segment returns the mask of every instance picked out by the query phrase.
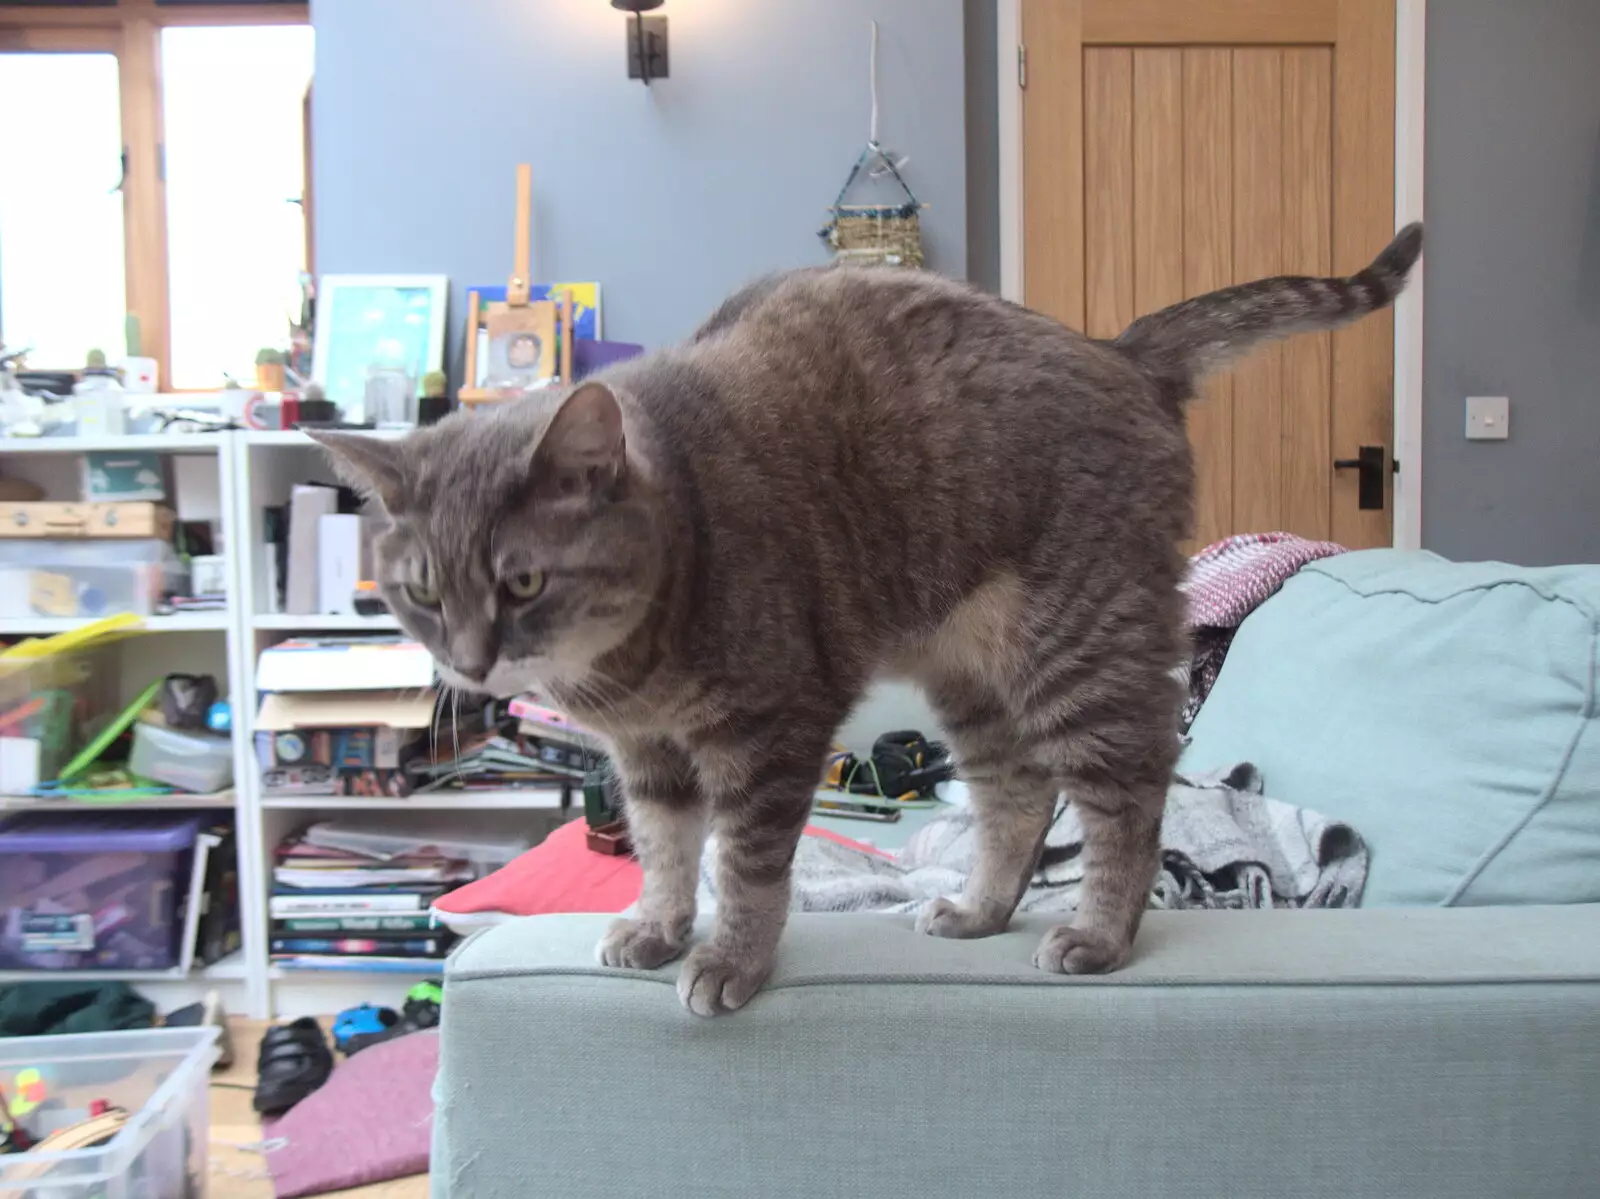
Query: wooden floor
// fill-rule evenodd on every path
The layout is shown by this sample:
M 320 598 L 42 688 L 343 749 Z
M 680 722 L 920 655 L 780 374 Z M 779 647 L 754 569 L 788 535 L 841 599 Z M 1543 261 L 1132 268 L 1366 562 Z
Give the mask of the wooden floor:
M 248 1148 L 260 1144 L 263 1135 L 252 1105 L 257 1047 L 268 1022 L 234 1017 L 230 1022 L 236 1060 L 230 1069 L 214 1073 L 210 1090 L 210 1194 L 221 1199 L 273 1199 L 273 1188 L 261 1152 Z M 428 1183 L 425 1174 L 328 1194 L 354 1199 L 427 1199 Z

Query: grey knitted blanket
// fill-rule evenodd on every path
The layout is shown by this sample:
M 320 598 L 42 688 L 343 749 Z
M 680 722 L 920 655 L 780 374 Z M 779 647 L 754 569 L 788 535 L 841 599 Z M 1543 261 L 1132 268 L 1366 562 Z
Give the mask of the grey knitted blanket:
M 1228 771 L 1175 781 L 1170 791 L 1162 831 L 1162 866 L 1151 895 L 1151 906 L 1166 909 L 1301 907 L 1349 907 L 1359 905 L 1369 859 L 1362 838 L 1349 826 L 1263 796 L 1260 774 L 1244 763 Z M 921 828 L 893 860 L 814 836 L 803 837 L 795 861 L 793 910 L 817 912 L 871 911 L 910 912 L 934 896 L 958 897 L 976 858 L 976 838 L 970 809 L 958 808 Z M 1032 881 L 1019 906 L 1020 911 L 1067 912 L 1075 910 L 1082 877 L 1082 830 L 1071 804 L 1059 807 Z M 714 854 L 703 858 L 700 897 L 702 911 L 715 907 Z

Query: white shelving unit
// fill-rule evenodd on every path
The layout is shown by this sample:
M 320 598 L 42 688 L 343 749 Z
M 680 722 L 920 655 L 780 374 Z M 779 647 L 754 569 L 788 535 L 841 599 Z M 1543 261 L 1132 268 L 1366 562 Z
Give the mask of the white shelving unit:
M 77 455 L 97 449 L 138 449 L 212 457 L 216 463 L 231 594 L 226 611 L 148 618 L 146 635 L 121 642 L 125 678 L 149 680 L 172 670 L 214 673 L 234 702 L 235 789 L 212 796 L 165 796 L 131 801 L 144 809 L 231 809 L 236 813 L 243 949 L 220 963 L 182 975 L 172 972 L 84 972 L 85 978 L 117 978 L 133 982 L 163 1009 L 189 1002 L 211 988 L 221 989 L 229 1010 L 258 1017 L 329 1013 L 359 1002 L 398 1004 L 408 986 L 438 969 L 427 963 L 413 975 L 341 969 L 317 971 L 277 969 L 270 964 L 267 902 L 274 846 L 287 834 L 318 818 L 346 818 L 366 811 L 390 820 L 405 812 L 458 814 L 462 829 L 514 833 L 534 843 L 565 818 L 559 789 L 493 790 L 420 794 L 404 799 L 262 795 L 253 749 L 256 660 L 263 649 L 294 634 L 388 632 L 399 628 L 394 618 L 271 613 L 263 570 L 264 508 L 286 504 L 294 483 L 335 481 L 324 452 L 302 433 L 252 430 L 212 434 L 145 435 L 108 439 L 0 440 L 0 474 L 30 479 L 43 485 L 50 499 L 78 498 Z M 75 620 L 30 619 L 0 620 L 0 636 L 42 635 L 71 629 Z M 21 809 L 87 810 L 87 804 L 0 796 L 0 814 Z M 78 974 L 13 972 L 0 978 L 78 978 Z
M 151 451 L 204 459 L 214 467 L 223 546 L 231 547 L 236 536 L 233 463 L 230 439 L 224 434 L 130 435 L 113 439 L 72 438 L 0 439 L 0 476 L 30 480 L 45 489 L 47 499 L 65 501 L 80 499 L 80 455 L 94 450 Z M 228 610 L 146 617 L 145 635 L 127 638 L 114 646 L 120 667 L 121 702 L 129 702 L 153 679 L 174 670 L 213 674 L 224 694 L 240 695 L 237 663 L 245 640 L 232 606 Z M 186 973 L 175 970 L 115 972 L 91 971 L 62 972 L 0 971 L 0 982 L 42 978 L 56 980 L 119 978 L 132 982 L 163 1010 L 200 998 L 207 989 L 218 988 L 231 1010 L 253 1010 L 248 946 L 219 963 Z M 175 795 L 142 797 L 120 805 L 150 810 L 239 810 L 239 794 L 229 790 L 206 796 Z M 0 637 L 45 636 L 70 630 L 86 622 L 70 618 L 0 617 Z M 22 810 L 80 811 L 103 810 L 112 805 L 0 795 L 0 815 Z M 241 855 L 252 830 L 246 820 L 237 819 Z

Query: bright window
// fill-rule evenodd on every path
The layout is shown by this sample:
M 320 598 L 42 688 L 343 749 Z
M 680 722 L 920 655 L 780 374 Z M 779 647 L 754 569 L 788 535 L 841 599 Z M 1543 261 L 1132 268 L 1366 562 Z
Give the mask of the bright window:
M 313 66 L 313 32 L 308 26 L 171 27 L 162 32 L 171 359 L 169 385 L 177 389 L 217 388 L 225 375 L 249 382 L 258 348 L 286 346 L 289 320 L 299 316 L 299 278 L 306 265 L 303 112 Z
M 123 200 L 118 189 L 123 168 L 118 59 L 109 53 L 0 53 L 0 338 L 10 350 L 31 347 L 30 366 L 70 368 L 82 366 L 88 349 L 101 348 L 113 362 L 125 351 L 126 292 Z

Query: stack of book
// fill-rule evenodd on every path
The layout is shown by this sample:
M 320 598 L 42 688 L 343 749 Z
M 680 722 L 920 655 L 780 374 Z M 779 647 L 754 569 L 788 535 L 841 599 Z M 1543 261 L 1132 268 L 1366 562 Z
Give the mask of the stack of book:
M 478 875 L 472 864 L 421 844 L 394 852 L 355 847 L 336 834 L 326 835 L 332 826 L 315 825 L 283 841 L 277 849 L 270 906 L 272 960 L 286 968 L 416 971 L 445 956 L 454 938 L 446 929 L 434 928 L 429 909 L 437 897 Z
M 463 727 L 461 711 L 444 712 L 435 724 L 450 731 L 434 736 L 430 754 L 414 759 L 409 768 L 412 793 L 454 788 L 469 790 L 520 788 L 560 788 L 580 785 L 586 775 L 604 762 L 592 734 L 531 696 L 512 699 L 506 709 L 483 717 L 477 728 Z
M 517 720 L 519 738 L 530 753 L 548 769 L 580 779 L 603 762 L 602 752 L 594 735 L 570 718 L 530 694 L 513 698 L 508 705 L 509 715 Z

